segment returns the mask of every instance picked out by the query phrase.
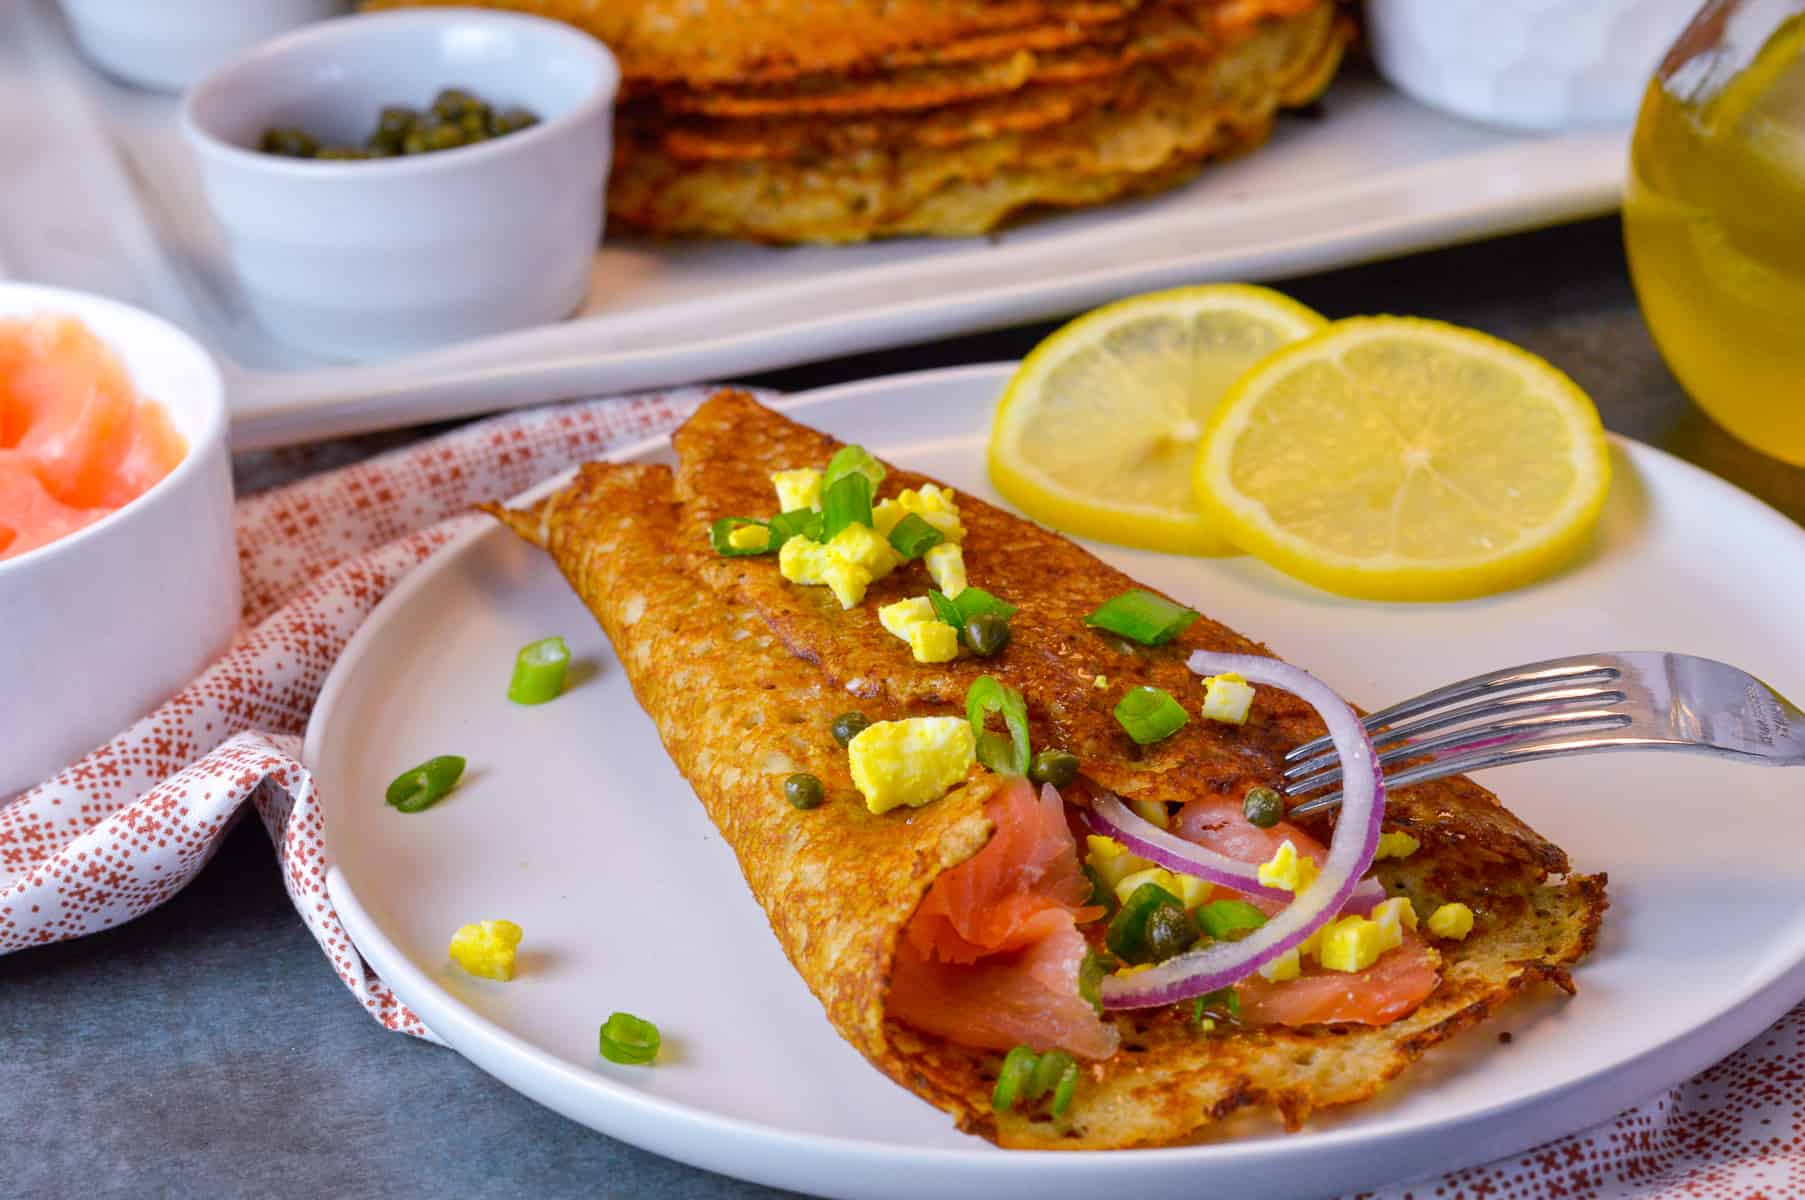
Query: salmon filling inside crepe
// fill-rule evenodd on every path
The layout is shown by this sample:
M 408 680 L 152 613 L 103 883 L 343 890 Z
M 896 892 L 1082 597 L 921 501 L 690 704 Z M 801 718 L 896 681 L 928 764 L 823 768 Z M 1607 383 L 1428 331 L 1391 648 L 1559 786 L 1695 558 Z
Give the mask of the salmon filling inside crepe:
M 1078 865 L 1074 841 L 1058 793 L 1048 786 L 1038 797 L 1030 784 L 1020 778 L 1004 783 L 985 806 L 997 832 L 979 853 L 937 878 L 905 930 L 891 980 L 890 1011 L 899 1020 L 966 1045 L 1006 1050 L 1018 1044 L 1061 1048 L 1085 1058 L 1105 1058 L 1114 1053 L 1120 1038 L 1079 991 L 1079 972 L 1089 946 L 1077 923 L 1101 917 L 1103 909 L 1085 904 L 1092 888 Z
M 1079 866 L 1075 841 L 1058 793 L 1048 785 L 1037 798 L 1031 785 L 1017 778 L 1003 785 L 985 806 L 998 831 L 976 856 L 939 876 L 904 931 L 891 983 L 890 1012 L 896 1019 L 964 1045 L 1006 1050 L 1019 1044 L 1064 1050 L 1086 1059 L 1108 1058 L 1119 1047 L 1117 1031 L 1081 993 L 1080 970 L 1086 953 L 1102 949 L 1101 926 L 1094 924 L 1107 910 L 1087 903 L 1093 887 Z M 1304 964 L 1299 977 L 1275 982 L 1253 973 L 1236 985 L 1240 1019 L 1250 1025 L 1389 1024 L 1420 1006 L 1440 982 L 1439 957 L 1414 931 L 1404 931 L 1402 944 L 1382 953 L 1371 966 L 1353 973 Z M 1271 859 L 1286 842 L 1320 868 L 1329 851 L 1313 835 L 1285 820 L 1265 829 L 1248 822 L 1239 804 L 1220 797 L 1191 801 L 1181 809 L 1173 828 L 1181 837 L 1253 865 Z M 1269 916 L 1285 903 L 1257 893 L 1240 896 Z M 1088 940 L 1079 923 L 1092 923 Z

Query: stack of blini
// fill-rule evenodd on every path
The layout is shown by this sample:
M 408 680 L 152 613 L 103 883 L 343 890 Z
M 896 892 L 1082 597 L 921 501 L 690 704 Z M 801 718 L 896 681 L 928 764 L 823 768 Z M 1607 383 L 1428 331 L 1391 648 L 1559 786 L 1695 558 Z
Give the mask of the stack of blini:
M 846 242 L 897 234 L 981 234 L 1025 208 L 1088 205 L 1181 183 L 1206 160 L 1250 149 L 1266 138 L 1278 109 L 1314 100 L 1334 74 L 1351 26 L 1332 0 L 710 0 L 496 0 L 584 27 L 614 48 L 624 72 L 609 209 L 614 220 L 654 232 L 788 242 Z M 375 0 L 374 8 L 421 0 Z

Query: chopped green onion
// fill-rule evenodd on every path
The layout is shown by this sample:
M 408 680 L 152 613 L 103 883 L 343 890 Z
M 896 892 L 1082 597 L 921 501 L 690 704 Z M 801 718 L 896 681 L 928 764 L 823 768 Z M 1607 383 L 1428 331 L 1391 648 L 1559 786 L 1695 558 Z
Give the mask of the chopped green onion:
M 770 537 L 769 549 L 773 552 L 779 551 L 790 538 L 799 536 L 820 541 L 823 528 L 823 514 L 812 509 L 797 509 L 784 512 L 772 518 L 769 523 Z
M 529 643 L 518 651 L 507 695 L 512 702 L 527 705 L 535 705 L 554 699 L 562 693 L 571 654 L 563 638 L 555 636 Z
M 954 602 L 936 589 L 929 589 L 928 597 L 938 620 L 955 628 L 963 639 L 964 620 Z
M 1062 1117 L 1068 1109 L 1074 1097 L 1079 1078 L 1079 1069 L 1076 1061 L 1067 1056 L 1065 1065 L 1054 1091 L 1050 1111 L 1054 1117 Z
M 1078 983 L 1080 996 L 1092 1005 L 1099 1015 L 1104 1014 L 1099 990 L 1102 979 L 1113 972 L 1118 965 L 1112 956 L 1088 949 L 1080 965 Z
M 1027 1045 L 1016 1045 L 1004 1058 L 992 1096 L 992 1110 L 998 1113 L 1010 1112 L 1022 1097 L 1033 1075 L 1039 1056 Z
M 653 1023 L 624 1012 L 614 1012 L 601 1026 L 599 1032 L 599 1049 L 601 1056 L 611 1062 L 627 1065 L 645 1065 L 653 1062 L 661 1046 L 661 1034 Z
M 893 548 L 907 560 L 919 558 L 928 550 L 944 542 L 944 534 L 916 513 L 907 513 L 893 528 L 888 539 Z
M 1069 1069 L 1075 1069 L 1075 1061 L 1069 1053 L 1059 1050 L 1050 1050 L 1039 1055 L 1024 1095 L 1030 1101 L 1038 1101 L 1056 1088 Z
M 971 646 L 965 629 L 974 616 L 990 614 L 1006 620 L 1017 612 L 1018 608 L 977 587 L 966 587 L 955 600 L 936 589 L 930 589 L 928 595 L 938 620 L 954 627 L 959 633 L 961 644 Z
M 975 679 L 968 691 L 966 712 L 977 741 L 977 758 L 984 765 L 999 774 L 1025 776 L 1031 760 L 1026 705 L 1022 694 L 988 674 Z M 1001 713 L 1008 729 L 1008 736 L 986 729 L 986 720 L 990 713 Z
M 1131 689 L 1114 707 L 1114 715 L 1123 728 L 1136 743 L 1143 745 L 1155 743 L 1173 734 L 1187 723 L 1189 718 L 1183 707 L 1168 693 L 1160 688 L 1143 685 Z
M 1194 1002 L 1192 1014 L 1192 1024 L 1201 1030 L 1206 1028 L 1205 1021 L 1212 1015 L 1238 1021 L 1242 1012 L 1238 994 L 1233 987 L 1225 987 L 1198 997 Z
M 732 557 L 763 555 L 774 549 L 768 534 L 769 526 L 766 522 L 743 517 L 724 517 L 714 521 L 710 528 L 710 539 L 714 550 L 721 556 Z M 738 528 L 756 527 L 767 530 L 767 537 L 764 544 L 743 548 L 733 545 L 732 534 Z
M 854 473 L 862 475 L 869 481 L 871 493 L 881 484 L 887 473 L 883 465 L 861 446 L 854 444 L 844 447 L 835 453 L 829 461 L 823 473 L 821 485 L 824 492 L 840 479 Z
M 1085 625 L 1110 631 L 1145 645 L 1156 646 L 1170 642 L 1199 617 L 1198 613 L 1145 590 L 1131 589 L 1108 600 L 1085 618 Z
M 1241 900 L 1220 900 L 1200 905 L 1195 914 L 1199 927 L 1213 939 L 1233 939 L 1263 926 L 1267 920 L 1266 915 L 1253 905 Z
M 455 787 L 465 769 L 466 761 L 462 756 L 445 755 L 435 757 L 400 774 L 388 785 L 385 795 L 386 802 L 400 811 L 408 813 L 420 812 L 436 803 Z
M 954 603 L 961 617 L 961 624 L 979 613 L 994 613 L 1006 619 L 1013 617 L 1018 610 L 1017 606 L 1007 603 L 981 588 L 968 586 L 960 592 Z
M 843 476 L 823 490 L 823 523 L 822 540 L 830 541 L 843 529 L 853 524 L 872 525 L 872 483 L 866 476 L 855 472 Z
M 1171 909 L 1183 917 L 1184 909 L 1181 899 L 1154 883 L 1148 881 L 1136 888 L 1110 923 L 1105 940 L 1109 951 L 1120 959 L 1131 964 L 1152 961 L 1148 939 L 1148 925 L 1156 909 Z

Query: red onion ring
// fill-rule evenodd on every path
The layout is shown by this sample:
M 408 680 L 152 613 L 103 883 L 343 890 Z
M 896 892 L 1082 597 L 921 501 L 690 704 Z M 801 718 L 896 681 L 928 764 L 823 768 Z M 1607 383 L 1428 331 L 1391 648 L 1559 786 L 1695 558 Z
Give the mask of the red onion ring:
M 1099 833 L 1114 839 L 1138 856 L 1169 870 L 1191 875 L 1238 892 L 1288 902 L 1293 898 L 1290 892 L 1261 885 L 1258 879 L 1258 865 L 1234 859 L 1164 830 L 1136 814 L 1112 793 L 1099 792 L 1093 799 L 1086 815 L 1086 822 Z
M 1350 706 L 1320 680 L 1296 667 L 1264 656 L 1216 654 L 1200 651 L 1191 655 L 1187 665 L 1200 676 L 1236 672 L 1249 681 L 1287 691 L 1309 704 L 1323 718 L 1343 768 L 1343 800 L 1327 857 L 1314 881 L 1266 923 L 1239 941 L 1217 941 L 1128 976 L 1108 976 L 1099 985 L 1102 1004 L 1115 1010 L 1172 1004 L 1230 986 L 1299 945 L 1364 891 L 1361 879 L 1376 855 L 1385 805 L 1385 789 L 1377 757 L 1365 728 Z

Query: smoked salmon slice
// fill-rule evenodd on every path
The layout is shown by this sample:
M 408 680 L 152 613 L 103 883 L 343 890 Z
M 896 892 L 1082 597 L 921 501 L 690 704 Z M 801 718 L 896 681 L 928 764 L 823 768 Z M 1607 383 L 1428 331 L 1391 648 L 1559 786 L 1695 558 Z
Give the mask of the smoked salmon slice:
M 1437 956 L 1417 935 L 1406 930 L 1403 944 L 1381 955 L 1372 966 L 1360 972 L 1331 971 L 1310 963 L 1298 979 L 1275 983 L 1255 974 L 1236 985 L 1244 1023 L 1295 1026 L 1323 1023 L 1387 1024 L 1413 1011 L 1440 983 Z M 1173 827 L 1178 835 L 1242 862 L 1266 862 L 1289 839 L 1301 857 L 1309 857 L 1319 865 L 1327 858 L 1327 848 L 1300 827 L 1284 821 L 1263 829 L 1246 820 L 1241 805 L 1223 796 L 1194 800 L 1182 806 Z M 1249 901 L 1270 915 L 1285 906 L 1283 901 L 1249 895 Z
M 135 499 L 168 474 L 186 453 L 186 445 L 160 406 L 139 396 L 118 360 L 101 340 L 73 318 L 0 321 L 0 558 L 24 553 L 84 526 Z
M 889 998 L 890 1014 L 914 1027 L 964 1044 L 1006 1050 L 1023 1043 L 1042 1051 L 1057 1047 L 1084 1058 L 1106 1058 L 1116 1050 L 1117 1033 L 1079 993 L 1078 976 L 1088 945 L 1077 924 L 1101 915 L 1102 910 L 1084 905 L 1091 888 L 1081 870 L 1061 798 L 1050 786 L 1037 794 L 1028 782 L 1017 777 L 1004 784 L 985 804 L 996 833 L 975 856 L 938 877 L 906 927 L 899 942 Z

